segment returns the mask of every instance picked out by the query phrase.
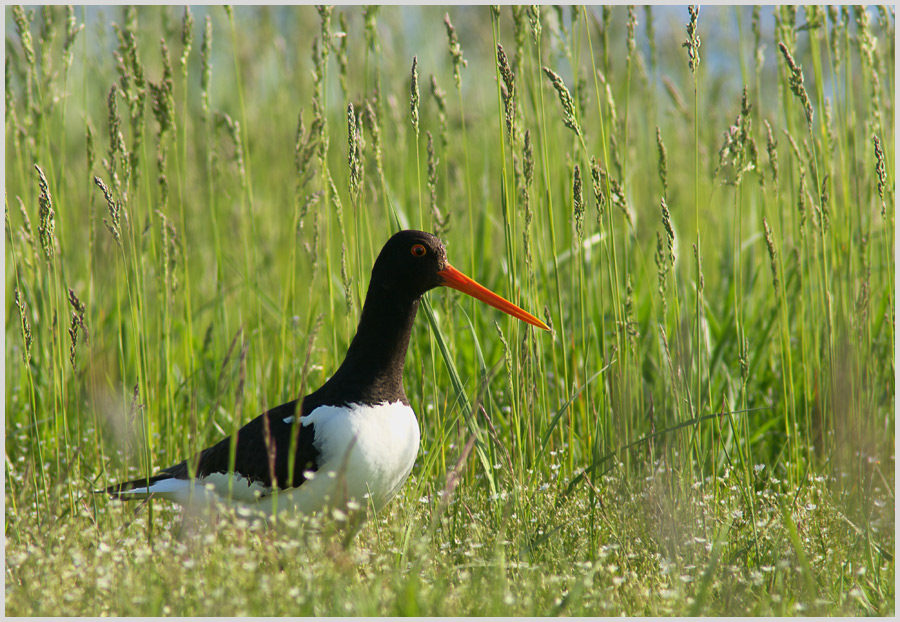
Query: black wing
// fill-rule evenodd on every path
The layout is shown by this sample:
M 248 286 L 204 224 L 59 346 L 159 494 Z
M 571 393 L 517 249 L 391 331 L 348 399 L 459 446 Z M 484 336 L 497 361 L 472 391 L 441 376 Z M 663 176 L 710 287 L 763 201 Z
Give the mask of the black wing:
M 239 475 L 268 487 L 288 488 L 300 486 L 306 479 L 304 472 L 315 472 L 318 467 L 319 452 L 314 443 L 315 433 L 313 424 L 303 425 L 299 422 L 300 415 L 298 401 L 294 400 L 265 412 L 242 427 L 237 433 L 237 441 L 235 449 L 234 472 Z M 227 437 L 214 445 L 202 451 L 193 458 L 167 468 L 149 479 L 150 483 L 169 478 L 190 479 L 192 471 L 195 478 L 201 478 L 213 473 L 229 473 L 232 437 Z M 111 494 L 118 494 L 133 488 L 145 486 L 148 482 L 147 477 L 116 485 L 106 490 Z M 292 444 L 294 448 L 292 462 L 290 458 Z M 275 455 L 270 459 L 269 450 Z M 264 420 L 268 420 L 268 431 Z

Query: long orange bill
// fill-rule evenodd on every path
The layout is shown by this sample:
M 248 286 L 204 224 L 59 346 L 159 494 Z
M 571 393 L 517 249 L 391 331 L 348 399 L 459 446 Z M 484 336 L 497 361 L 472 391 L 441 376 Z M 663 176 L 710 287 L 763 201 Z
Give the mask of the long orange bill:
M 517 306 L 479 284 L 475 281 L 454 268 L 448 263 L 445 268 L 437 272 L 444 280 L 443 285 L 465 293 L 510 315 L 544 330 L 551 330 L 545 323 Z

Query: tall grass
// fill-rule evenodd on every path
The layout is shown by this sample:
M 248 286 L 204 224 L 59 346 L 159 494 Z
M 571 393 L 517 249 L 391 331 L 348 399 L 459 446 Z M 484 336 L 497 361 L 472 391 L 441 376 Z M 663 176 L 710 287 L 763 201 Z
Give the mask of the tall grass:
M 894 14 L 883 8 L 658 8 L 467 7 L 123 9 L 6 8 L 6 455 L 7 612 L 17 614 L 575 614 L 892 613 L 894 609 Z M 445 240 L 450 260 L 480 282 L 545 319 L 554 331 L 544 334 L 444 289 L 428 294 L 406 358 L 405 387 L 423 431 L 420 458 L 402 495 L 347 543 L 329 519 L 321 529 L 257 529 L 237 517 L 212 534 L 180 529 L 177 513 L 164 501 L 128 508 L 91 492 L 113 481 L 152 474 L 231 433 L 262 410 L 312 391 L 337 368 L 355 329 L 373 260 L 390 233 L 403 226 L 435 230 Z

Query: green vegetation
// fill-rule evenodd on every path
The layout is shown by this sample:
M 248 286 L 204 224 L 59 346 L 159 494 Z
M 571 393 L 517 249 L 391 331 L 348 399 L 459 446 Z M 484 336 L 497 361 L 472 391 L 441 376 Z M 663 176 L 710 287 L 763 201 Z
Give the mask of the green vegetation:
M 894 615 L 894 16 L 892 8 L 671 8 L 458 8 L 360 7 L 211 8 L 195 16 L 182 8 L 6 8 L 5 497 L 7 615 L 531 614 L 610 615 Z M 311 391 L 336 369 L 353 334 L 374 256 L 400 226 L 435 231 L 458 268 L 547 321 L 554 332 L 542 333 L 447 289 L 430 293 L 415 328 L 406 366 L 406 391 L 423 428 L 421 457 L 401 494 L 348 542 L 338 515 L 314 529 L 286 516 L 271 528 L 226 515 L 214 529 L 183 523 L 179 509 L 163 501 L 126 506 L 91 491 L 174 463 L 217 441 L 265 409 Z

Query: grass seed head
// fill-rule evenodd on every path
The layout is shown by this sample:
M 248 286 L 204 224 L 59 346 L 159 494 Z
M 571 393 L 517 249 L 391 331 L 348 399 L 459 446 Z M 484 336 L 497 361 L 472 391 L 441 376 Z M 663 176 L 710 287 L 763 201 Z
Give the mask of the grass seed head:
M 658 156 L 658 173 L 663 189 L 663 195 L 665 196 L 667 192 L 667 151 L 662 138 L 660 129 L 658 125 L 656 128 L 656 133 Z
M 205 19 L 205 23 L 201 48 L 201 104 L 204 115 L 208 117 L 210 112 L 209 101 L 209 87 L 211 79 L 211 70 L 212 66 L 211 51 L 213 33 L 211 17 L 208 14 Z
M 90 122 L 86 117 L 85 124 L 85 144 L 86 152 L 87 172 L 90 174 L 93 170 L 95 158 L 94 137 L 94 131 Z
M 691 72 L 695 74 L 699 65 L 700 59 L 699 50 L 701 43 L 697 27 L 699 12 L 699 7 L 691 4 L 688 8 L 690 18 L 686 26 L 687 38 L 681 46 L 688 49 L 688 61 Z
M 698 294 L 702 294 L 705 285 L 702 271 L 702 267 L 701 258 L 699 253 L 697 244 L 692 242 L 692 246 L 695 259 L 698 277 Z
M 751 106 L 749 102 L 747 87 L 745 85 L 742 96 L 741 109 L 732 126 L 725 132 L 722 146 L 719 152 L 719 160 L 714 177 L 723 171 L 729 174 L 722 182 L 729 185 L 739 185 L 744 173 L 754 169 L 754 161 L 749 155 L 749 144 L 752 138 L 752 120 L 750 116 Z
M 666 236 L 666 244 L 668 252 L 667 258 L 669 266 L 674 267 L 675 257 L 674 247 L 675 241 L 675 235 L 673 225 L 671 219 L 671 215 L 664 197 L 661 200 L 661 220 Z
M 533 260 L 531 246 L 531 225 L 533 218 L 533 212 L 531 208 L 530 197 L 530 189 L 533 183 L 534 163 L 534 153 L 529 130 L 526 130 L 524 135 L 522 187 L 520 189 L 520 201 L 523 207 L 524 215 L 523 242 L 524 246 L 526 270 L 528 271 L 529 275 L 533 275 Z
M 868 9 L 864 7 L 855 6 L 853 10 L 857 27 L 857 35 L 856 40 L 860 57 L 864 70 L 868 69 L 874 80 L 878 81 L 881 67 L 880 57 L 877 46 L 877 39 L 872 33 L 870 25 L 870 15 Z
M 825 148 L 829 157 L 834 157 L 837 143 L 837 139 L 836 130 L 834 122 L 834 113 L 830 98 L 826 98 L 824 105 L 824 123 L 826 132 L 825 141 Z
M 760 5 L 755 5 L 752 10 L 751 23 L 751 30 L 753 34 L 754 42 L 754 50 L 755 70 L 758 75 L 764 63 L 764 47 L 761 41 L 760 10 Z
M 15 287 L 14 293 L 15 303 L 19 311 L 20 317 L 20 323 L 24 346 L 22 354 L 23 361 L 27 366 L 31 360 L 30 351 L 33 340 L 31 328 L 28 318 L 27 303 L 21 295 L 19 288 Z
M 150 89 L 152 101 L 152 110 L 159 126 L 158 137 L 158 144 L 162 145 L 167 134 L 175 129 L 174 83 L 172 77 L 172 71 L 169 62 L 168 49 L 164 39 L 160 39 L 160 45 L 164 68 L 163 78 L 159 83 L 149 82 L 148 85 Z
M 24 244 L 28 246 L 34 259 L 36 260 L 38 256 L 37 246 L 35 240 L 33 230 L 29 216 L 21 197 L 16 197 L 23 223 L 21 230 L 21 238 Z M 7 214 L 7 223 L 8 221 L 8 212 Z
M 811 132 L 814 112 L 809 98 L 803 82 L 802 68 L 796 62 L 786 46 L 783 42 L 779 42 L 779 48 L 789 68 L 791 74 L 789 79 L 791 90 L 800 101 L 804 108 L 808 127 Z
M 769 163 L 772 174 L 773 184 L 777 193 L 778 181 L 778 175 L 779 171 L 778 166 L 778 162 L 777 141 L 767 120 L 764 120 L 767 133 L 767 152 L 769 159 Z
M 777 252 L 775 245 L 772 231 L 765 217 L 763 220 L 765 239 L 770 259 L 770 265 L 772 274 L 773 286 L 777 294 L 779 282 L 778 276 L 777 257 Z
M 514 29 L 515 53 L 515 57 L 514 62 L 515 70 L 520 72 L 523 66 L 524 56 L 524 47 L 526 35 L 526 14 L 527 8 L 523 5 L 513 5 L 512 9 Z
M 523 155 L 523 161 L 524 165 L 523 169 L 524 177 L 524 188 L 530 188 L 533 182 L 534 164 L 534 157 L 533 144 L 530 137 L 530 131 L 526 130 L 524 138 Z
M 106 167 L 115 184 L 116 170 L 116 155 L 125 150 L 123 137 L 120 130 L 120 120 L 118 112 L 117 97 L 117 85 L 114 83 L 111 87 L 107 98 L 109 137 L 108 159 L 106 163 Z
M 602 70 L 608 74 L 610 70 L 609 53 L 609 33 L 611 26 L 612 7 L 608 5 L 603 5 L 601 12 L 602 22 L 598 27 L 600 30 L 602 57 Z
M 73 5 L 68 5 L 65 7 L 66 23 L 66 36 L 63 48 L 63 63 L 67 70 L 71 66 L 73 59 L 73 49 L 76 35 L 83 29 L 84 24 L 77 24 Z
M 192 46 L 193 38 L 193 31 L 194 21 L 188 5 L 185 9 L 182 22 L 182 32 L 181 36 L 182 50 L 182 54 L 180 58 L 180 64 L 183 76 L 187 76 L 187 64 Z
M 246 175 L 240 122 L 234 120 L 227 114 L 223 112 L 217 111 L 215 115 L 215 125 L 217 129 L 224 129 L 232 144 L 233 150 L 232 160 L 237 167 L 241 183 L 243 188 L 246 183 Z
M 835 70 L 839 68 L 842 62 L 842 48 L 840 44 L 841 34 L 845 24 L 840 18 L 838 7 L 830 4 L 827 9 L 828 19 L 831 25 L 829 33 L 829 44 L 832 56 L 834 60 Z
M 307 132 L 303 122 L 303 110 L 298 117 L 298 125 L 295 146 L 295 175 L 296 179 L 295 196 L 299 196 L 308 182 L 315 176 L 317 170 L 314 164 L 311 164 L 314 155 L 318 154 L 323 133 L 322 128 L 324 121 L 319 115 L 315 116 L 312 124 Z
M 341 278 L 344 291 L 346 311 L 349 315 L 352 311 L 352 285 L 351 278 L 348 272 L 346 254 L 346 245 L 343 240 L 344 236 L 342 234 L 341 249 Z M 327 173 L 330 192 L 330 197 L 332 205 L 337 216 L 339 229 L 343 234 L 344 228 L 343 211 L 341 199 L 330 173 Z
M 878 194 L 881 201 L 881 214 L 883 219 L 886 219 L 885 189 L 886 185 L 886 180 L 885 157 L 878 135 L 873 134 L 874 153 L 876 160 L 876 174 L 878 178 L 877 187 Z
M 765 189 L 764 177 L 759 166 L 759 153 L 757 144 L 754 137 L 750 136 L 747 142 L 747 166 L 746 170 L 754 170 L 758 172 L 758 179 L 759 179 L 763 189 Z
M 503 347 L 505 367 L 506 367 L 508 386 L 513 387 L 512 376 L 512 359 L 510 347 L 504 335 L 500 324 L 495 320 L 493 323 Z
M 781 5 L 773 11 L 775 23 L 775 40 L 785 42 L 789 49 L 795 49 L 796 45 L 796 22 L 797 10 L 796 6 L 788 5 Z
M 528 14 L 534 42 L 536 44 L 540 41 L 541 33 L 541 15 L 540 13 L 541 9 L 540 5 L 529 5 L 528 10 Z
M 576 133 L 581 139 L 582 135 L 581 129 L 576 119 L 574 106 L 574 102 L 569 92 L 562 79 L 558 74 L 548 67 L 544 65 L 543 70 L 557 92 L 561 104 L 563 109 L 563 119 L 564 125 Z
M 410 116 L 411 122 L 417 137 L 419 133 L 419 110 L 418 112 L 419 100 L 418 75 L 417 70 L 417 56 L 414 55 L 411 70 L 410 93 Z
M 632 353 L 636 353 L 636 341 L 640 334 L 638 330 L 638 323 L 635 318 L 634 292 L 632 284 L 631 273 L 626 276 L 626 289 L 624 305 L 624 312 L 623 329 L 632 351 Z
M 454 78 L 458 90 L 461 88 L 461 67 L 467 67 L 467 60 L 463 58 L 463 55 L 455 29 L 450 20 L 448 13 L 445 12 L 444 21 L 448 37 L 449 52 L 452 58 Z
M 13 19 L 20 41 L 27 65 L 33 69 L 35 65 L 35 57 L 32 36 L 30 32 L 30 23 L 33 17 L 33 11 L 30 11 L 27 16 L 21 5 L 14 5 L 11 7 Z
M 115 55 L 117 63 L 116 68 L 120 79 L 119 83 L 121 95 L 128 106 L 132 140 L 132 148 L 130 152 L 125 148 L 123 139 L 120 145 L 121 149 L 122 171 L 125 187 L 128 188 L 132 182 L 137 186 L 137 179 L 132 179 L 132 173 L 137 174 L 140 170 L 140 161 L 144 128 L 144 115 L 147 92 L 147 86 L 142 65 L 138 56 L 137 14 L 133 6 L 126 9 L 124 30 L 113 24 L 119 44 Z M 117 191 L 119 190 L 118 180 L 113 178 L 112 182 Z M 163 60 L 168 65 L 168 58 Z
M 76 356 L 76 348 L 78 341 L 78 319 L 76 314 L 72 312 L 68 331 L 70 339 L 69 359 L 73 372 L 77 371 L 75 360 Z
M 45 5 L 41 7 L 41 27 L 39 35 L 40 53 L 40 62 L 42 82 L 47 83 L 53 72 L 52 63 L 50 53 L 56 33 L 56 13 L 50 5 Z
M 745 337 L 741 337 L 739 340 L 739 361 L 741 373 L 742 383 L 745 387 L 748 380 L 750 371 L 750 363 L 749 340 Z
M 509 64 L 508 59 L 503 49 L 502 45 L 498 44 L 497 49 L 498 68 L 502 78 L 504 88 L 502 93 L 503 97 L 507 130 L 510 144 L 514 144 L 516 137 L 516 99 L 515 76 Z
M 800 178 L 797 201 L 797 207 L 800 217 L 799 222 L 799 226 L 801 241 L 805 238 L 805 225 L 807 217 L 808 197 L 809 196 L 805 170 L 802 166 L 800 169 Z
M 653 14 L 653 7 L 650 5 L 644 5 L 645 23 L 645 35 L 648 41 L 650 63 L 651 67 L 655 69 L 657 62 L 657 50 L 654 23 Z
M 322 197 L 324 193 L 323 191 L 316 191 L 306 196 L 302 204 L 300 205 L 298 215 L 298 227 L 297 234 L 300 234 L 304 225 L 304 220 L 309 213 L 309 211 L 318 201 Z
M 446 215 L 442 215 L 438 205 L 437 196 L 437 166 L 439 162 L 435 155 L 432 135 L 430 131 L 426 131 L 427 141 L 427 171 L 428 179 L 427 184 L 429 192 L 431 213 L 433 218 L 433 224 L 435 235 L 441 237 L 449 231 L 450 215 L 449 210 Z
M 632 230 L 634 229 L 634 224 L 630 213 L 628 209 L 627 200 L 624 191 L 618 181 L 614 178 L 608 175 L 607 171 L 601 167 L 597 166 L 597 170 L 595 182 L 595 193 L 597 192 L 596 188 L 608 184 L 611 203 L 620 207 L 624 215 Z M 598 201 L 598 210 L 600 205 Z
M 39 202 L 39 224 L 38 228 L 40 244 L 44 254 L 45 259 L 49 262 L 54 258 L 56 243 L 54 232 L 55 225 L 53 205 L 48 183 L 43 171 L 36 163 L 34 166 L 38 174 L 40 191 Z
M 573 197 L 573 201 L 574 223 L 576 232 L 579 242 L 583 239 L 584 229 L 583 225 L 584 217 L 584 200 L 580 167 L 576 164 L 574 168 Z
M 177 230 L 169 218 L 160 210 L 154 210 L 161 221 L 160 229 L 162 244 L 162 254 L 160 263 L 162 267 L 163 282 L 166 292 L 173 292 L 177 290 L 178 285 L 176 269 L 179 251 L 178 236 Z
M 350 194 L 358 199 L 362 178 L 362 165 L 361 146 L 362 138 L 361 121 L 360 116 L 356 114 L 352 103 L 350 103 L 347 110 L 348 128 L 348 161 L 350 173 L 349 178 Z
M 105 183 L 98 177 L 94 175 L 94 182 L 101 190 L 107 203 L 110 220 L 103 219 L 104 224 L 113 236 L 117 244 L 121 247 L 120 230 L 120 216 L 121 204 L 113 198 L 112 193 Z
M 85 304 L 80 301 L 73 289 L 68 288 L 68 301 L 78 319 L 78 324 L 87 336 L 87 329 L 84 323 L 84 317 L 86 309 Z
M 334 7 L 330 5 L 317 5 L 316 8 L 320 18 L 320 36 L 322 44 L 321 51 L 324 63 L 327 64 L 327 62 L 331 46 L 330 43 L 332 38 L 331 27 L 331 19 Z
M 592 187 L 597 209 L 597 219 L 598 225 L 602 227 L 602 219 L 604 215 L 606 199 L 606 196 L 604 192 L 601 174 L 601 168 L 593 155 L 590 162 L 592 181 Z
M 311 235 L 305 236 L 303 241 L 304 249 L 309 257 L 313 272 L 310 281 L 314 280 L 318 267 L 318 259 L 319 215 L 318 210 L 312 213 L 312 231 Z M 304 230 L 307 217 L 311 209 L 319 200 L 324 195 L 324 191 L 320 190 L 308 195 L 300 208 L 300 212 L 298 218 L 297 234 L 299 237 Z
M 654 259 L 657 266 L 658 286 L 658 291 L 662 305 L 662 310 L 661 317 L 665 318 L 667 314 L 667 282 L 669 267 L 669 263 L 665 251 L 665 247 L 662 234 L 657 229 L 656 234 L 657 240 L 656 251 Z
M 326 58 L 318 37 L 314 37 L 312 42 L 311 51 L 311 55 L 314 67 L 313 73 L 314 83 L 314 100 L 321 100 L 324 95 L 324 88 L 325 68 L 327 67 Z
M 636 47 L 636 42 L 635 33 L 638 22 L 634 5 L 628 5 L 628 18 L 626 24 L 626 44 L 628 52 L 628 62 L 631 62 L 631 57 Z
M 370 51 L 377 53 L 379 49 L 377 27 L 377 15 L 381 6 L 375 5 L 368 5 L 363 8 L 364 38 L 367 46 Z

